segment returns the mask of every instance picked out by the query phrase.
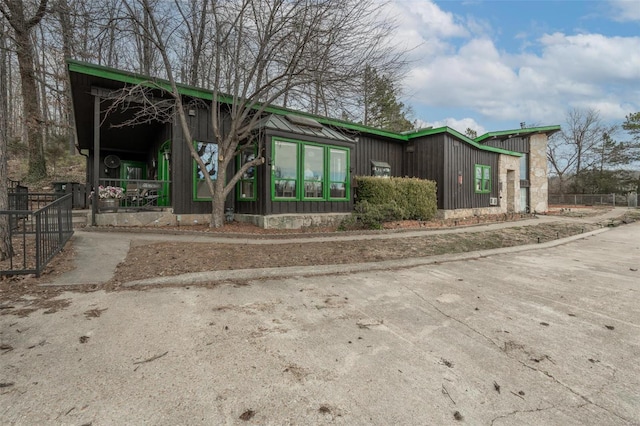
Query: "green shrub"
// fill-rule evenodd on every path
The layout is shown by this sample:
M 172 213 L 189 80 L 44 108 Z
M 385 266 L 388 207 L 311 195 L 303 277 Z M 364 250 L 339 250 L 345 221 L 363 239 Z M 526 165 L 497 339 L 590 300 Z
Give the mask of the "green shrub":
M 384 217 L 380 209 L 395 213 L 386 216 L 394 216 L 401 212 L 403 217 L 388 219 L 395 220 L 409 219 L 416 220 L 429 220 L 435 217 L 437 209 L 436 186 L 434 181 L 412 178 L 400 178 L 396 177 L 387 179 L 372 177 L 356 177 L 358 201 L 355 208 L 358 215 L 358 205 L 366 201 L 369 205 L 378 206 L 375 213 L 368 214 L 377 217 Z M 366 206 L 365 210 L 369 211 L 373 208 Z
M 372 177 L 356 177 L 358 201 L 367 201 L 372 204 L 379 205 L 388 203 L 394 200 L 393 192 L 394 193 L 395 184 L 391 179 Z

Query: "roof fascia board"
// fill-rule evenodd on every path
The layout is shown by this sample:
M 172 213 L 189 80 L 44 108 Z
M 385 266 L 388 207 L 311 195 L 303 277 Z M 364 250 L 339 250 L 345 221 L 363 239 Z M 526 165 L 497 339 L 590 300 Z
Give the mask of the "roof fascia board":
M 514 156 L 521 157 L 522 153 L 507 150 L 480 144 L 455 130 L 446 126 L 443 127 L 426 129 L 420 130 L 412 134 L 407 135 L 410 140 L 420 137 L 441 133 L 445 133 L 455 137 L 468 144 L 478 149 L 486 151 Z
M 533 134 L 538 133 L 554 133 L 561 130 L 561 125 L 553 125 L 551 126 L 538 127 L 528 128 L 524 128 L 509 130 L 490 132 L 480 136 L 474 140 L 477 142 L 481 142 L 488 139 L 501 137 L 502 136 L 513 137 L 524 136 Z

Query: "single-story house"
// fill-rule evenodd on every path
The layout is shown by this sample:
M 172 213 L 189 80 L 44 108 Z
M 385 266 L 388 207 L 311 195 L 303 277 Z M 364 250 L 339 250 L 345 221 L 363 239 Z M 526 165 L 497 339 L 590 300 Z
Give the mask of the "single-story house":
M 354 177 L 366 175 L 414 177 L 433 180 L 437 183 L 437 202 L 440 215 L 446 218 L 525 211 L 547 211 L 547 174 L 546 149 L 548 136 L 560 130 L 558 125 L 493 132 L 472 139 L 448 127 L 422 129 L 405 133 L 397 133 L 269 105 L 260 119 L 254 137 L 263 138 L 265 163 L 249 169 L 241 178 L 225 203 L 226 210 L 232 211 L 236 220 L 250 221 L 264 227 L 292 227 L 329 222 L 350 213 L 354 204 Z M 114 90 L 151 81 L 156 85 L 167 84 L 161 80 L 92 64 L 68 60 L 79 150 L 87 159 L 87 182 L 95 187 L 108 185 L 125 188 L 125 195 L 120 201 L 120 213 L 113 213 L 94 203 L 94 224 L 190 223 L 207 221 L 211 210 L 211 201 L 201 173 L 192 158 L 180 127 L 175 120 L 150 120 L 122 125 L 132 118 L 136 102 L 134 98 L 125 107 L 111 108 L 109 99 Z M 178 86 L 184 98 L 199 101 L 190 103 L 187 118 L 191 127 L 196 148 L 214 179 L 217 173 L 217 147 L 210 120 L 211 92 L 190 86 Z M 228 172 L 233 172 L 257 153 L 248 149 L 239 153 Z

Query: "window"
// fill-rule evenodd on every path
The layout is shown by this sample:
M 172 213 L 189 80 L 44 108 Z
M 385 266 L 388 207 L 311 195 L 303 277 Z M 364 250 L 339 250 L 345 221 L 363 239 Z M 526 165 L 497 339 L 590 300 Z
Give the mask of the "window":
M 238 200 L 256 200 L 256 166 L 251 166 L 242 175 L 238 184 Z M 255 159 L 255 148 L 253 147 L 243 150 L 238 157 L 238 167 L 240 168 L 245 164 Z
M 274 142 L 274 167 L 273 171 L 274 197 L 279 198 L 289 198 L 296 199 L 297 195 L 298 161 L 297 153 L 298 149 L 298 144 L 289 142 L 279 141 Z
M 323 187 L 324 155 L 324 149 L 323 147 L 303 145 L 304 159 L 304 198 L 323 199 Z
M 121 166 L 120 177 L 122 181 L 121 186 L 126 189 L 130 181 L 137 181 L 146 179 L 146 164 L 142 162 L 132 161 L 122 161 Z
M 273 144 L 272 186 L 272 196 L 274 200 L 307 200 L 312 201 L 335 200 L 349 200 L 349 149 L 332 146 L 326 146 L 287 140 L 275 140 Z
M 527 153 L 523 153 L 522 157 L 520 157 L 520 180 L 528 180 L 529 178 L 528 158 L 528 154 Z
M 475 164 L 475 193 L 491 193 L 491 167 L 484 165 L 479 165 Z
M 199 142 L 195 142 L 195 147 L 198 154 L 204 163 L 209 177 L 213 180 L 217 179 L 218 167 L 218 145 L 214 143 Z M 194 171 L 194 198 L 197 200 L 204 200 L 211 199 L 211 196 L 207 187 L 205 176 L 198 166 L 197 162 L 194 159 L 193 163 Z
M 342 199 L 347 198 L 347 176 L 348 152 L 342 149 L 330 148 L 329 151 L 329 160 L 330 164 L 329 169 L 330 198 L 337 199 Z

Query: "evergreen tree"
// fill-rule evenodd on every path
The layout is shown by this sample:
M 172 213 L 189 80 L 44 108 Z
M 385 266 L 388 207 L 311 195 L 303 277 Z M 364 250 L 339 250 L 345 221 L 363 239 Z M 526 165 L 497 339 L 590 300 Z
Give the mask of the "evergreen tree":
M 407 117 L 409 113 L 408 108 L 401 102 L 397 100 L 401 92 L 393 79 L 386 75 L 379 75 L 374 68 L 367 66 L 364 75 L 364 88 L 363 92 L 364 98 L 364 117 L 363 124 L 373 127 L 399 132 L 411 130 L 414 126 Z
M 470 128 L 467 128 L 465 132 L 465 135 L 471 139 L 473 139 L 477 138 L 477 131 L 474 130 Z
M 622 128 L 626 131 L 631 135 L 633 140 L 640 143 L 640 112 L 636 112 L 628 115 L 627 114 L 625 122 L 622 124 Z

